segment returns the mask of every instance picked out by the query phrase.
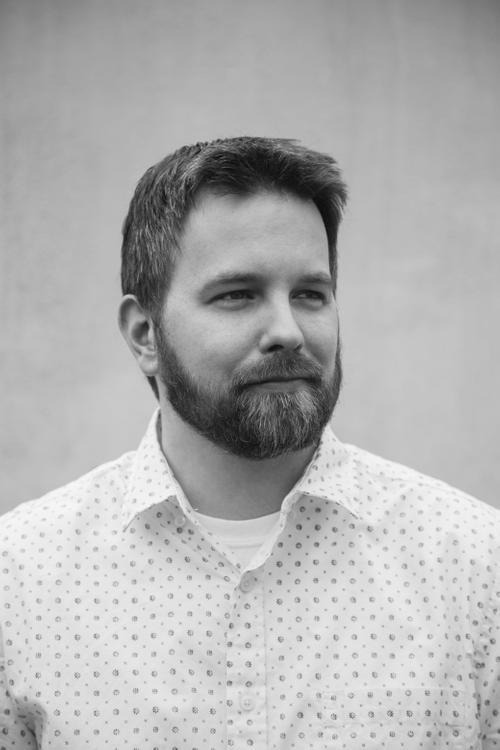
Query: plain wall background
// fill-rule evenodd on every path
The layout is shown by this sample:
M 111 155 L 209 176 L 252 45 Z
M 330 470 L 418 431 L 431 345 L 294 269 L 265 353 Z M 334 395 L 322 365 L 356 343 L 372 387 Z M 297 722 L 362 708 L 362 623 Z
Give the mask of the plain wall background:
M 243 134 L 292 136 L 339 159 L 352 194 L 340 238 L 339 298 L 344 349 L 345 386 L 333 425 L 341 438 L 445 480 L 500 507 L 499 450 L 500 190 L 500 3 L 496 0 L 259 0 L 0 0 L 0 68 L 2 72 L 1 261 L 2 387 L 1 391 L 2 459 L 0 512 L 68 481 L 94 466 L 136 447 L 156 403 L 118 332 L 120 228 L 135 184 L 147 167 L 181 144 L 214 137 Z

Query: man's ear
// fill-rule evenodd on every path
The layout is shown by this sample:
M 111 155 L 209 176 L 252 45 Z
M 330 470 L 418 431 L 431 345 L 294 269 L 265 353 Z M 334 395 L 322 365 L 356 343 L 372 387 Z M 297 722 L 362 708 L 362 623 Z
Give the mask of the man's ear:
M 158 371 L 158 362 L 155 333 L 152 318 L 140 305 L 135 295 L 128 294 L 122 298 L 119 308 L 118 322 L 121 332 L 138 363 L 141 370 L 148 377 L 154 377 Z

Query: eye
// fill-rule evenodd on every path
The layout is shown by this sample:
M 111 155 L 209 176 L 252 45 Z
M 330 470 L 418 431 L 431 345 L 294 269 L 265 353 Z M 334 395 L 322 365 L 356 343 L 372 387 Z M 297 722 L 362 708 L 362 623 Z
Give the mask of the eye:
M 241 307 L 247 301 L 251 300 L 254 296 L 252 292 L 248 290 L 243 289 L 239 290 L 233 290 L 220 294 L 213 298 L 212 302 L 224 307 L 232 307 L 230 308 Z
M 300 290 L 294 295 L 296 299 L 302 300 L 312 304 L 316 307 L 326 303 L 327 299 L 326 295 L 322 292 L 315 290 Z

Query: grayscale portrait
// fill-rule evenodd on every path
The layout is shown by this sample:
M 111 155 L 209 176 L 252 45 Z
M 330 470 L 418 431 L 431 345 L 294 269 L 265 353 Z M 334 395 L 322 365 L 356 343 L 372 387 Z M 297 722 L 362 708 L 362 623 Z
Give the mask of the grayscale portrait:
M 499 315 L 500 7 L 496 2 L 299 0 L 119 3 L 6 0 L 0 6 L 2 121 L 2 491 L 0 499 L 0 750 L 139 750 L 334 750 L 494 749 L 500 747 L 500 498 L 498 432 Z

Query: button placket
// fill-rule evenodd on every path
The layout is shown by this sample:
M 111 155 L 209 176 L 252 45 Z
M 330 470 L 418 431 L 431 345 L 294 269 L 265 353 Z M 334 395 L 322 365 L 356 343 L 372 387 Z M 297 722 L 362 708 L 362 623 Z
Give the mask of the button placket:
M 236 746 L 243 741 L 260 750 L 266 750 L 267 734 L 265 657 L 265 634 L 263 585 L 254 573 L 244 573 L 234 592 L 234 606 L 227 634 L 227 657 L 228 739 Z
M 240 706 L 242 710 L 246 712 L 250 712 L 254 710 L 256 705 L 254 696 L 249 694 L 241 694 L 240 697 Z
M 247 593 L 251 591 L 254 587 L 256 582 L 255 577 L 251 574 L 244 574 L 240 582 L 239 587 L 243 593 Z

